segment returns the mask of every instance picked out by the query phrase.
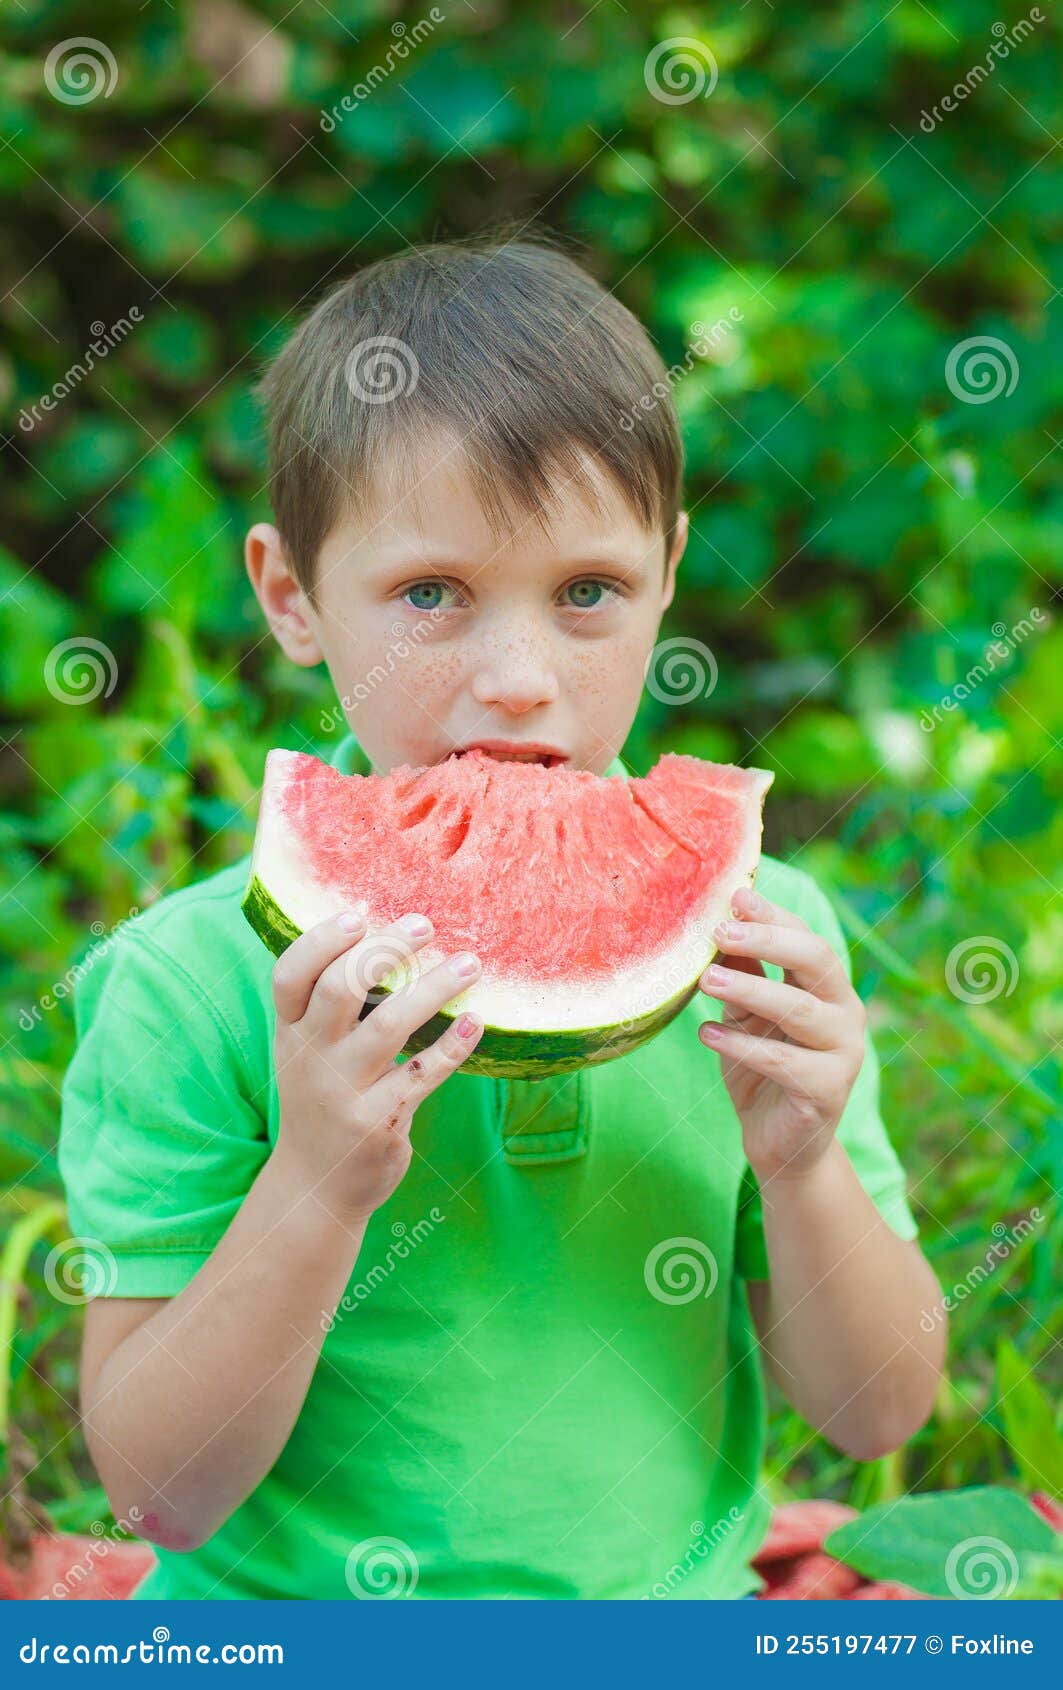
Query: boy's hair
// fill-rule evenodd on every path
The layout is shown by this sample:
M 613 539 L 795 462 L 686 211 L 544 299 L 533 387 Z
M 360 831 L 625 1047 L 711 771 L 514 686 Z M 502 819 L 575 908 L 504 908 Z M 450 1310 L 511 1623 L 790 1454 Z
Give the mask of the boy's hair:
M 440 428 L 458 436 L 478 499 L 495 532 L 513 527 L 513 509 L 544 520 L 556 478 L 586 480 L 580 448 L 610 476 L 646 529 L 660 528 L 670 552 L 682 491 L 683 450 L 665 367 L 641 323 L 575 261 L 542 235 L 519 238 L 495 234 L 419 246 L 369 265 L 329 292 L 308 315 L 267 370 L 258 388 L 268 416 L 270 492 L 277 525 L 293 572 L 313 605 L 315 564 L 321 545 L 339 518 L 370 504 L 375 474 L 386 463 L 408 478 L 415 470 L 417 445 Z

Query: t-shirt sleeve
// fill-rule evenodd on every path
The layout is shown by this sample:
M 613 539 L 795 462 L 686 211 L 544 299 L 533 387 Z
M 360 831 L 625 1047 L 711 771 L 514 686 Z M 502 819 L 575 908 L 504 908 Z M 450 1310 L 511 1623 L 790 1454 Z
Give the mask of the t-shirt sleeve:
M 916 1238 L 918 1227 L 908 1202 L 904 1169 L 890 1141 L 880 1113 L 880 1064 L 869 1031 L 866 1037 L 865 1059 L 836 1132 L 863 1187 L 889 1226 L 903 1239 Z M 770 1278 L 763 1226 L 761 1196 L 755 1176 L 747 1165 L 740 1192 L 736 1222 L 735 1261 L 737 1275 L 750 1281 Z M 803 876 L 801 901 L 778 898 L 837 951 L 851 979 L 851 963 L 841 926 L 828 899 L 813 882 Z M 781 971 L 772 967 L 767 972 L 780 979 Z
M 265 1117 L 252 1099 L 239 1043 L 189 970 L 150 938 L 129 931 L 80 978 L 75 994 L 76 1048 L 63 1080 L 58 1164 L 66 1193 L 71 1234 L 81 1240 L 87 1293 L 120 1297 L 172 1296 L 182 1289 L 208 1258 L 229 1225 L 270 1151 Z

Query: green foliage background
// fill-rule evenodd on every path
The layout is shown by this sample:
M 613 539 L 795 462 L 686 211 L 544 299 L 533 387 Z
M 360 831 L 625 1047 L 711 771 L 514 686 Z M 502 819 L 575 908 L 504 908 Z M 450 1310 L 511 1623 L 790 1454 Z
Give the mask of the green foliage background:
M 719 685 L 681 708 L 646 700 L 626 752 L 643 769 L 666 747 L 774 767 L 768 844 L 819 872 L 840 899 L 884 1059 L 886 1106 L 928 1250 L 945 1286 L 968 1285 L 953 1318 L 950 1376 L 933 1420 L 901 1456 L 855 1469 L 778 1405 L 770 1461 L 778 1489 L 872 1500 L 904 1488 L 1058 1477 L 1059 1296 L 1057 1195 L 1061 1170 L 1063 638 L 1059 625 L 1063 363 L 1058 22 L 1043 21 L 929 131 L 922 119 L 1000 38 L 995 0 L 794 5 L 451 4 L 396 63 L 395 44 L 429 14 L 358 0 L 70 5 L 29 0 L 5 10 L 0 95 L 3 452 L 0 653 L 5 712 L 0 868 L 5 1035 L 0 1060 L 0 1183 L 10 1217 L 57 1190 L 54 1149 L 60 1079 L 73 1042 L 67 971 L 130 911 L 247 851 L 266 749 L 320 744 L 320 714 L 335 703 L 324 672 L 291 669 L 266 635 L 239 559 L 246 523 L 268 513 L 249 383 L 312 299 L 350 269 L 413 240 L 464 233 L 498 216 L 537 219 L 583 244 L 591 268 L 647 321 L 668 363 L 684 362 L 696 325 L 741 313 L 716 355 L 693 361 L 679 388 L 694 534 L 662 636 L 700 639 L 718 660 Z M 77 1315 L 41 1294 L 22 1311 L 13 1364 L 15 1409 L 38 1451 L 30 1486 L 77 1519 L 88 1471 L 73 1425 Z M 671 36 L 701 37 L 719 64 L 712 96 L 668 104 L 646 87 L 646 54 Z M 43 66 L 54 45 L 82 34 L 106 43 L 119 73 L 112 92 L 74 104 L 48 91 Z M 1019 369 L 1014 390 L 982 404 L 957 397 L 945 380 L 949 351 L 974 336 L 1004 341 Z M 82 705 L 44 680 L 59 642 L 91 638 L 115 654 L 115 688 Z M 19 421 L 108 328 L 137 308 L 141 321 L 37 423 Z M 946 984 L 949 955 L 975 937 L 995 956 L 968 1003 Z M 969 1286 L 990 1244 L 1034 1206 L 1040 1218 L 1009 1258 Z M 318 120 L 390 53 L 395 69 L 331 131 Z M 939 704 L 1016 625 L 1027 630 L 950 711 Z

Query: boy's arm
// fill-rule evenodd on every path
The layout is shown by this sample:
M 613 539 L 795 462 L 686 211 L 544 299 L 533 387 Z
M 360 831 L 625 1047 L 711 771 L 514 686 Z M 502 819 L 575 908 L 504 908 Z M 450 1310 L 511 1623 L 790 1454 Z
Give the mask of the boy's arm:
M 173 1299 L 97 1299 L 87 1307 L 82 1362 L 81 1402 L 87 1445 L 117 1518 L 135 1521 L 140 1534 L 171 1550 L 193 1550 L 219 1527 L 271 1469 L 291 1434 L 317 1362 L 326 1324 L 343 1294 L 364 1236 L 366 1222 L 338 1220 L 308 1194 L 298 1195 L 280 1157 L 270 1157 L 212 1256 L 189 1284 Z
M 931 1410 L 945 1354 L 945 1322 L 938 1318 L 940 1288 L 920 1250 L 889 1227 L 861 1183 L 836 1133 L 864 1061 L 866 1017 L 841 954 L 793 913 L 742 887 L 733 898 L 734 919 L 720 924 L 715 935 L 723 953 L 702 977 L 702 988 L 723 1003 L 723 1018 L 698 1029 L 703 1042 L 719 1053 L 725 1083 L 742 1124 L 746 1158 L 759 1186 L 770 1281 L 749 1281 L 751 1305 L 773 1374 L 792 1404 L 844 1451 L 864 1460 L 894 1449 L 923 1424 Z M 762 962 L 784 970 L 782 981 L 765 977 Z
M 404 951 L 413 964 L 432 927 L 400 924 L 368 938 L 363 918 L 340 916 L 306 931 L 285 952 L 273 970 L 280 1125 L 276 1145 L 212 1255 L 179 1294 L 168 1300 L 98 1299 L 87 1308 L 81 1404 L 88 1446 L 117 1518 L 135 1519 L 142 1535 L 169 1549 L 194 1549 L 216 1531 L 276 1462 L 294 1426 L 309 1387 L 326 1329 L 352 1273 L 370 1217 L 395 1191 L 411 1161 L 410 1130 L 414 1111 L 474 1050 L 484 1024 L 464 1014 L 436 1042 L 400 1066 L 395 1060 L 412 1035 L 477 976 L 447 957 L 362 1016 L 368 996 Z
M 916 1242 L 900 1238 L 887 1224 L 861 1184 L 842 1145 L 836 1140 L 808 1172 L 789 1178 L 776 1174 L 761 1186 L 763 1226 L 772 1280 L 748 1282 L 748 1292 L 763 1349 L 780 1389 L 796 1409 L 839 1448 L 859 1460 L 870 1460 L 897 1448 L 927 1419 L 945 1356 L 946 1326 L 937 1281 Z

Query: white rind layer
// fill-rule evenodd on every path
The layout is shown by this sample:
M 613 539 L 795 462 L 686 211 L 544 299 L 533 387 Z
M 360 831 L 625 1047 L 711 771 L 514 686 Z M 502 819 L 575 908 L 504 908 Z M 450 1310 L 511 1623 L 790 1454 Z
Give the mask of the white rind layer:
M 761 804 L 773 777 L 767 771 L 751 770 L 750 794 L 758 801 L 748 804 L 746 831 L 733 860 L 733 871 L 689 916 L 682 932 L 667 949 L 589 981 L 568 977 L 552 985 L 534 979 L 485 976 L 444 1004 L 441 1013 L 452 1016 L 464 1010 L 481 1017 L 488 1028 L 565 1032 L 612 1026 L 647 1015 L 695 981 L 717 949 L 712 932 L 719 921 L 730 915 L 730 897 L 739 886 L 753 883 L 761 849 Z M 280 810 L 277 793 L 285 787 L 284 770 L 271 761 L 296 755 L 276 750 L 269 753 L 260 816 L 253 849 L 251 871 L 300 932 L 353 907 L 369 917 L 369 937 L 388 933 L 387 946 L 394 951 L 396 966 L 380 984 L 395 989 L 414 974 L 424 974 L 448 954 L 431 942 L 412 949 L 388 926 L 373 919 L 365 900 L 351 904 L 337 890 L 317 885 L 301 841 Z

